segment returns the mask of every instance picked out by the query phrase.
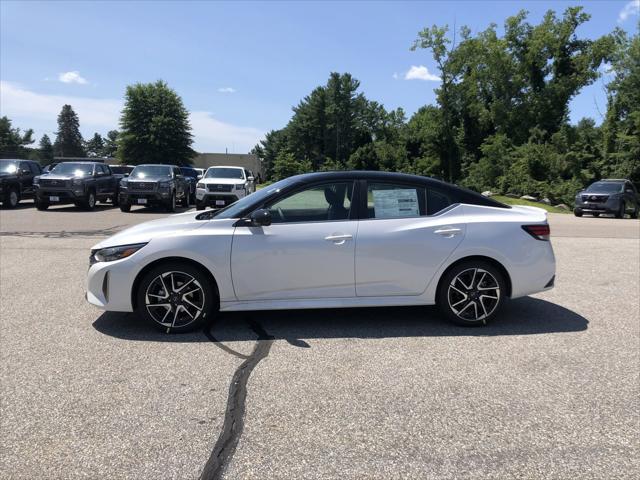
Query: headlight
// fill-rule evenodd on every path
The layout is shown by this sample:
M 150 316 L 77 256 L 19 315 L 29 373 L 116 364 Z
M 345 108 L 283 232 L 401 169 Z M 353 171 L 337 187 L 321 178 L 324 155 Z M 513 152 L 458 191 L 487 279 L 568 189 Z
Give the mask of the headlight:
M 146 245 L 146 243 L 139 244 L 135 244 L 112 247 L 105 248 L 93 251 L 90 258 L 90 263 L 93 264 L 99 262 L 109 262 L 125 258 L 131 255 Z
M 158 186 L 159 190 L 168 190 L 172 187 L 171 186 L 170 182 L 160 182 Z
M 235 187 L 236 190 L 240 190 L 244 189 L 245 185 L 244 183 L 242 184 L 236 184 Z
M 127 188 L 127 181 L 123 179 L 120 182 L 120 188 Z
M 34 185 L 38 185 L 40 180 L 40 178 L 41 177 L 38 176 L 34 177 L 33 182 Z
M 82 179 L 75 179 L 72 181 L 72 185 L 77 186 L 79 186 L 83 184 Z
M 203 189 L 205 188 L 205 184 L 200 182 L 198 183 L 197 183 L 196 187 L 199 188 Z

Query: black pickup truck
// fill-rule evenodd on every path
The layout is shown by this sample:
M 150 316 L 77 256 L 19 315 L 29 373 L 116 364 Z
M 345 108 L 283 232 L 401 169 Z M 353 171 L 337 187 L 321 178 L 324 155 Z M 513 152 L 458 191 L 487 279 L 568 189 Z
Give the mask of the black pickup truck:
M 5 208 L 15 208 L 21 199 L 34 197 L 34 188 L 33 183 L 35 177 L 41 174 L 41 167 L 37 162 L 28 160 L 16 159 L 2 159 L 0 162 L 0 200 Z
M 36 207 L 40 210 L 46 210 L 50 205 L 67 204 L 72 203 L 79 207 L 89 210 L 93 209 L 98 201 L 103 202 L 112 201 L 114 205 L 118 205 L 119 179 L 113 175 L 108 165 L 95 162 L 63 162 L 55 166 L 50 173 L 38 177 L 33 181 L 36 188 Z
M 175 212 L 178 201 L 184 207 L 189 207 L 189 185 L 179 167 L 175 165 L 157 164 L 145 164 L 136 166 L 129 176 L 120 182 L 119 202 L 121 211 L 128 213 L 133 205 L 163 207 L 170 212 Z

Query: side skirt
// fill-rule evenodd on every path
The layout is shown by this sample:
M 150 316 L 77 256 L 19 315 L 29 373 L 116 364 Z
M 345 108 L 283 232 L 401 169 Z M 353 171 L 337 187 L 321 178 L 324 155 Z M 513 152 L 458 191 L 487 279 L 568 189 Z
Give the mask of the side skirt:
M 221 302 L 220 307 L 220 311 L 237 311 L 270 310 L 305 309 L 328 308 L 339 308 L 372 307 L 429 305 L 435 304 L 433 301 L 428 301 L 422 296 L 390 296 L 386 297 L 357 297 L 337 298 L 315 299 L 295 299 L 273 300 L 233 301 Z

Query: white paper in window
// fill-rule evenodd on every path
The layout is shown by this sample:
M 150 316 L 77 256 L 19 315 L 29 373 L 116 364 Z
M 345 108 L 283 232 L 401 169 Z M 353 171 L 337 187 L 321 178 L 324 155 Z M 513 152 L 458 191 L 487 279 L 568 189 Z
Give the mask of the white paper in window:
M 419 216 L 419 207 L 417 193 L 417 189 L 398 189 L 394 190 L 373 190 L 374 208 L 375 218 L 393 218 L 400 217 Z

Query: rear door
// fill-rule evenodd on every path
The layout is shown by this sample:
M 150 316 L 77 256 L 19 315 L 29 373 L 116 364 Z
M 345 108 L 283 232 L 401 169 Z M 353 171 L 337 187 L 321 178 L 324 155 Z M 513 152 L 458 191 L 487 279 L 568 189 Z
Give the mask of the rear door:
M 354 247 L 358 224 L 351 206 L 351 202 L 354 182 L 350 180 L 328 182 L 306 187 L 264 206 L 270 210 L 273 220 L 271 226 L 259 227 L 237 226 L 234 233 L 231 262 L 234 289 L 238 300 L 343 298 L 355 296 L 354 265 Z
M 387 182 L 366 182 L 366 216 L 360 221 L 355 252 L 356 296 L 375 296 L 418 295 L 423 293 L 436 271 L 462 241 L 466 227 L 461 208 L 453 207 L 454 201 L 447 192 L 429 188 L 425 185 Z

